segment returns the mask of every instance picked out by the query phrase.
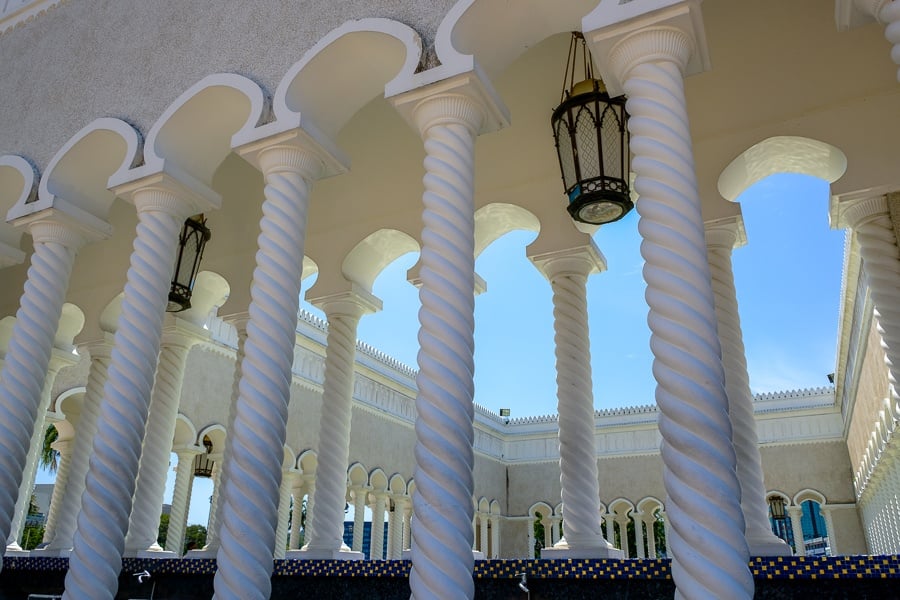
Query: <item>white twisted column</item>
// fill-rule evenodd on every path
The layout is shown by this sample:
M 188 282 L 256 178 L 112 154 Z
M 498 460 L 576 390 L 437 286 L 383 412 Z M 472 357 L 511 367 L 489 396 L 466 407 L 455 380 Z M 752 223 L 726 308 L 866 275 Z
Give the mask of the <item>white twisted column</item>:
M 424 208 L 421 259 L 420 320 L 416 410 L 415 479 L 418 491 L 414 499 L 411 586 L 412 598 L 473 597 L 472 519 L 474 416 L 474 208 L 473 191 L 475 138 L 483 120 L 482 107 L 465 95 L 445 94 L 422 99 L 415 109 L 414 118 L 425 144 Z
M 354 486 L 351 490 L 354 503 L 354 525 L 352 546 L 352 550 L 361 553 L 364 535 L 364 523 L 366 499 L 368 492 L 368 488 L 364 486 Z
M 52 349 L 76 252 L 89 238 L 89 233 L 55 219 L 54 215 L 40 217 L 28 225 L 35 245 L 23 293 L 0 376 L 3 384 L 0 388 L 0 541 L 9 537 L 30 443 L 33 435 Z M 0 552 L 5 551 L 5 545 L 0 544 Z
M 525 522 L 528 528 L 527 531 L 527 545 L 525 557 L 530 559 L 535 557 L 534 547 L 536 542 L 534 532 L 534 526 L 535 522 L 533 517 L 531 517 Z
M 595 436 L 596 432 L 592 388 L 586 285 L 588 275 L 605 269 L 605 260 L 592 242 L 584 246 L 528 256 L 550 282 L 553 294 L 559 428 L 561 485 L 563 510 L 563 539 L 557 540 L 555 531 L 551 539 L 555 545 L 541 556 L 551 558 L 604 558 L 618 555 L 604 539 L 599 515 L 601 508 Z
M 225 444 L 223 456 L 216 460 L 212 476 L 213 482 L 213 491 L 210 508 L 207 542 L 202 551 L 214 555 L 218 552 L 222 519 L 221 512 L 220 493 L 228 476 L 228 466 L 232 450 L 231 433 L 234 429 L 234 422 L 236 411 L 236 405 L 240 395 L 239 386 L 242 374 L 241 367 L 245 353 L 245 347 L 247 336 L 247 324 L 250 317 L 246 312 L 228 317 L 228 321 L 235 327 L 237 338 L 236 358 L 233 375 L 231 396 L 226 419 L 226 433 Z
M 491 549 L 490 558 L 500 558 L 500 519 L 497 515 L 490 518 L 491 528 Z
M 302 477 L 295 477 L 295 485 L 292 490 L 293 500 L 290 540 L 289 545 L 291 550 L 298 550 L 301 546 L 301 537 L 303 513 L 303 497 L 305 494 L 305 484 Z
M 388 558 L 392 560 L 396 560 L 401 559 L 403 538 L 403 507 L 399 498 L 394 497 L 394 509 L 390 512 L 389 529 L 389 547 Z
M 622 516 L 617 516 L 616 521 L 619 526 L 620 540 L 620 546 L 625 559 L 630 557 L 630 546 L 627 534 L 627 526 L 629 519 L 627 515 L 620 515 Z
M 750 571 L 731 430 L 711 285 L 684 92 L 683 74 L 694 48 L 694 38 L 680 26 L 694 21 L 673 19 L 674 26 L 643 25 L 624 33 L 608 52 L 608 61 L 628 96 L 629 126 L 638 200 L 644 269 L 655 377 L 665 485 L 668 494 L 667 511 L 671 519 L 671 536 L 668 541 L 673 559 L 672 570 L 678 598 L 752 598 L 754 586 Z M 683 3 L 655 16 L 660 19 L 669 19 L 673 11 L 697 10 L 697 4 Z M 596 31 L 586 36 L 595 41 L 602 34 Z
M 372 510 L 372 517 L 370 537 L 370 559 L 384 559 L 384 534 L 385 512 L 387 497 L 386 493 L 382 492 L 377 492 L 373 494 L 375 501 Z
M 400 556 L 403 557 L 403 551 L 408 550 L 411 540 L 411 526 L 412 508 L 411 499 L 405 499 L 403 503 L 402 528 L 403 529 L 402 536 L 403 541 Z
M 312 523 L 313 532 L 304 548 L 305 556 L 311 558 L 361 559 L 363 555 L 353 555 L 343 540 L 343 525 L 347 488 L 347 472 L 349 464 L 350 439 L 357 326 L 362 315 L 381 309 L 380 301 L 364 290 L 355 286 L 352 291 L 310 300 L 325 312 L 328 322 L 327 343 L 325 352 L 323 394 L 317 457 L 315 502 L 317 507 Z
M 857 201 L 839 202 L 840 214 L 839 223 L 852 229 L 858 241 L 865 271 L 877 315 L 877 322 L 890 378 L 892 396 L 895 403 L 900 402 L 900 301 L 900 251 L 898 247 L 897 234 L 893 227 L 889 207 L 890 203 L 900 203 L 900 193 L 893 193 L 886 196 L 878 196 Z
M 643 520 L 644 514 L 641 512 L 632 512 L 632 519 L 634 524 L 635 536 L 635 541 L 637 558 L 641 559 L 646 558 L 645 552 L 644 541 Z
M 802 526 L 802 507 L 798 506 L 789 506 L 787 509 L 792 529 L 796 550 L 797 556 L 806 556 L 805 544 Z
M 820 514 L 825 520 L 827 535 L 829 541 L 830 555 L 836 556 L 840 554 L 838 549 L 833 520 L 833 509 L 826 506 L 820 508 Z M 889 534 L 892 539 L 891 541 L 892 551 L 896 551 L 896 522 L 892 522 L 893 526 L 889 528 Z M 897 514 L 892 500 L 889 506 L 892 521 L 895 519 Z
M 485 558 L 488 558 L 488 548 L 489 544 L 488 529 L 488 515 L 481 513 L 483 514 L 478 514 L 478 523 L 480 528 L 479 533 L 480 533 L 479 548 Z
M 744 244 L 742 224 L 737 217 L 710 223 L 706 226 L 707 254 L 711 272 L 718 332 L 721 348 L 728 402 L 728 412 L 732 427 L 732 437 L 736 458 L 737 474 L 741 489 L 741 506 L 745 523 L 745 536 L 751 555 L 760 556 L 788 555 L 792 553 L 790 546 L 772 533 L 768 517 L 768 508 L 751 391 L 744 347 L 731 258 L 733 247 Z
M 19 489 L 16 507 L 7 542 L 8 550 L 21 550 L 19 543 L 23 533 L 37 473 L 37 467 L 43 444 L 47 427 L 47 412 L 51 403 L 51 391 L 57 375 L 62 368 L 77 363 L 77 358 L 70 352 L 54 347 L 51 352 L 47 375 L 42 390 L 40 403 L 38 407 L 34 429 L 29 445 L 29 451 Z
M 282 478 L 279 490 L 278 518 L 275 535 L 275 545 L 273 554 L 275 559 L 281 559 L 285 558 L 287 546 L 289 544 L 288 529 L 288 523 L 291 516 L 291 493 L 295 479 L 297 474 L 297 470 L 289 466 L 282 470 Z
M 274 145 L 263 148 L 256 156 L 266 182 L 256 267 L 253 277 L 242 372 L 230 441 L 229 465 L 221 502 L 220 546 L 217 554 L 218 568 L 214 581 L 215 599 L 266 600 L 270 594 L 278 500 L 286 427 L 304 246 L 310 183 L 321 170 L 321 161 L 311 153 L 295 147 Z
M 157 542 L 159 524 L 164 497 L 166 480 L 181 395 L 185 367 L 190 349 L 199 339 L 192 335 L 175 332 L 166 332 L 162 341 L 155 381 L 150 401 L 149 413 L 135 488 L 133 505 L 128 530 L 125 541 L 125 556 L 134 556 L 146 551 L 163 551 Z
M 644 522 L 646 526 L 647 538 L 647 557 L 653 559 L 657 558 L 655 527 L 655 517 L 651 514 L 649 514 Z
M 55 531 L 45 535 L 44 541 L 48 543 L 44 553 L 51 555 L 68 553 L 72 546 L 78 515 L 80 510 L 93 442 L 96 433 L 101 400 L 111 358 L 112 344 L 108 341 L 104 340 L 87 345 L 91 361 L 85 393 L 82 403 L 80 418 L 76 428 L 72 451 L 72 464 L 60 505 L 57 511 L 59 515 Z
M 137 210 L 138 224 L 113 351 L 99 416 L 89 469 L 66 579 L 65 600 L 88 598 L 93 600 L 112 599 L 116 591 L 148 411 L 151 390 L 158 358 L 162 329 L 181 228 L 186 217 L 195 212 L 199 205 L 176 197 L 177 183 L 172 181 L 156 181 L 140 185 L 133 193 L 133 202 Z
M 59 453 L 59 464 L 57 472 L 45 527 L 43 542 L 52 539 L 55 531 L 59 515 L 59 507 L 62 502 L 63 495 L 68 483 L 69 474 L 71 470 L 73 439 L 69 438 L 67 439 L 59 439 L 52 443 L 51 447 Z
M 184 540 L 190 500 L 194 478 L 193 463 L 196 456 L 206 450 L 198 446 L 175 449 L 178 459 L 175 478 L 172 503 L 170 511 L 166 540 L 166 550 L 174 552 L 180 556 L 184 548 Z

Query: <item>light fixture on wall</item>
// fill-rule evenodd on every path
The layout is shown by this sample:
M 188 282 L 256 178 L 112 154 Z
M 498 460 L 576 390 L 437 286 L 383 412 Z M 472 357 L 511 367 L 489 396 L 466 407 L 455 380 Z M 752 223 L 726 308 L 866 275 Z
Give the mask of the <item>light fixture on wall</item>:
M 211 237 L 211 232 L 206 226 L 206 221 L 204 215 L 200 214 L 188 218 L 184 224 L 179 239 L 179 246 L 168 301 L 167 312 L 180 312 L 191 307 L 190 301 L 194 284 L 199 268 L 205 246 Z
M 196 477 L 211 478 L 214 463 L 210 458 L 213 446 L 212 442 L 208 436 L 204 436 L 202 443 L 206 451 L 197 455 L 194 460 L 194 474 Z
M 568 212 L 577 221 L 597 225 L 616 221 L 625 216 L 633 207 L 629 189 L 630 153 L 624 95 L 611 99 L 602 80 L 594 76 L 592 61 L 581 32 L 572 32 L 560 104 L 553 111 L 551 121 L 565 192 L 569 199 Z

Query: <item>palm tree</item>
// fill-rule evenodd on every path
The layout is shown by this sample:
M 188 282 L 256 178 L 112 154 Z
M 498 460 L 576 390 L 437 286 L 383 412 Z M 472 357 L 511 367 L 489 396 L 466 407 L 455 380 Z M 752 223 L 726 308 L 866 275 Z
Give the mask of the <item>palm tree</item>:
M 40 466 L 48 470 L 52 473 L 57 471 L 59 456 L 59 452 L 51 447 L 58 437 L 58 432 L 55 426 L 51 424 L 47 428 L 44 434 L 43 444 L 39 461 Z

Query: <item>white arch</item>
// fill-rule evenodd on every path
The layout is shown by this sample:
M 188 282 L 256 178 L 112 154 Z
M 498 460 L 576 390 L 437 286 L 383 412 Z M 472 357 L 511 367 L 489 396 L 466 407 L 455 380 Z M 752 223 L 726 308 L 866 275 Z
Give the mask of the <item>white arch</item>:
M 816 490 L 810 488 L 806 488 L 801 490 L 794 495 L 793 504 L 799 506 L 804 502 L 808 500 L 816 502 L 821 506 L 826 505 L 826 499 L 824 495 Z
M 749 148 L 736 158 L 723 170 L 718 179 L 718 190 L 724 199 L 734 201 L 750 186 L 773 174 L 780 173 L 791 173 L 811 175 L 832 183 L 842 176 L 847 166 L 847 159 L 843 152 L 834 146 L 814 139 L 794 136 L 775 136 L 762 141 Z
M 365 291 L 371 293 L 374 283 L 383 270 L 390 264 L 399 257 L 410 252 L 418 252 L 420 248 L 418 242 L 411 236 L 401 231 L 394 229 L 380 229 L 369 235 L 357 244 L 347 255 L 342 264 L 342 274 L 346 279 L 363 287 Z
M 179 96 L 163 113 L 150 129 L 145 146 L 145 165 L 133 171 L 129 180 L 145 175 L 161 172 L 184 172 L 205 183 L 209 184 L 216 169 L 231 151 L 232 137 L 253 129 L 267 114 L 264 95 L 260 87 L 248 78 L 233 73 L 219 73 L 204 77 Z
M 276 89 L 273 100 L 273 108 L 277 122 L 295 122 L 299 119 L 303 128 L 311 133 L 320 132 L 332 140 L 347 121 L 363 106 L 397 81 L 411 78 L 421 58 L 421 41 L 417 33 L 406 25 L 389 19 L 368 18 L 355 21 L 349 21 L 328 33 L 288 70 Z M 378 55 L 379 61 L 363 60 L 366 55 Z M 334 75 L 337 70 L 341 76 Z
M 111 228 L 106 222 L 115 194 L 108 190 L 110 180 L 126 172 L 141 159 L 139 133 L 130 125 L 119 119 L 105 117 L 94 120 L 69 139 L 57 152 L 49 163 L 39 183 L 38 198 L 33 202 L 17 204 L 8 214 L 8 219 L 20 217 L 51 207 L 55 207 L 76 217 L 101 231 L 111 234 Z
M 507 233 L 516 230 L 524 230 L 536 232 L 540 232 L 540 221 L 532 212 L 520 206 L 506 203 L 494 203 L 483 206 L 475 212 L 475 254 L 476 258 L 492 243 Z
M 36 183 L 38 176 L 36 170 L 28 161 L 18 155 L 5 155 L 0 157 L 0 211 L 5 216 L 12 207 L 18 204 L 25 204 L 34 199 L 37 192 Z M 21 241 L 22 231 L 4 222 L 0 222 L 0 269 L 22 263 L 25 258 L 25 253 L 19 247 Z

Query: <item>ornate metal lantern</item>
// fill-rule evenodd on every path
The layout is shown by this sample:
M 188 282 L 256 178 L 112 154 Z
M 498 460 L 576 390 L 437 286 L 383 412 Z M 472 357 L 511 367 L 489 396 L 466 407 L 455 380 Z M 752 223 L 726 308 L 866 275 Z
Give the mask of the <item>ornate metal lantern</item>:
M 565 192 L 569 199 L 568 212 L 577 221 L 592 224 L 608 223 L 620 219 L 633 208 L 629 190 L 630 152 L 624 96 L 610 98 L 602 81 L 594 76 L 591 58 L 581 32 L 572 32 L 560 105 L 553 111 L 551 120 Z
M 771 496 L 768 501 L 769 503 L 772 518 L 776 520 L 785 520 L 786 516 L 785 509 L 785 500 L 780 496 Z
M 214 462 L 209 458 L 212 451 L 213 445 L 208 436 L 204 436 L 202 443 L 206 451 L 197 455 L 194 460 L 193 468 L 195 477 L 211 478 Z
M 179 247 L 168 301 L 167 312 L 179 312 L 190 308 L 192 291 L 199 268 L 205 246 L 211 237 L 211 231 L 205 226 L 206 220 L 201 214 L 188 218 L 184 224 L 179 239 Z

